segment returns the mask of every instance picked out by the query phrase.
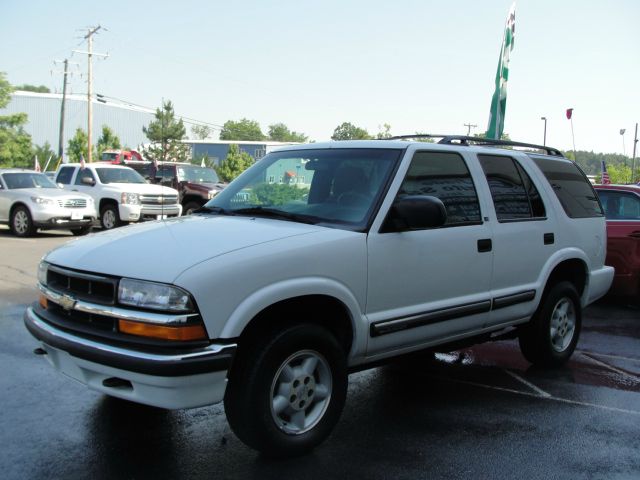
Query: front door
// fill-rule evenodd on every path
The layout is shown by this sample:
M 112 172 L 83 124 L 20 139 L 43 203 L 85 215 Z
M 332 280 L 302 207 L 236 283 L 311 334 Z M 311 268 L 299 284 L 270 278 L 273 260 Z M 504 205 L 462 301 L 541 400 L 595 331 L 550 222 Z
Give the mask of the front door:
M 448 219 L 443 227 L 421 230 L 380 233 L 381 219 L 377 219 L 368 237 L 368 277 L 367 314 L 370 323 L 369 356 L 373 357 L 398 350 L 448 339 L 454 340 L 457 335 L 482 328 L 487 321 L 491 305 L 490 290 L 493 258 L 491 230 L 484 220 L 471 170 L 477 176 L 483 174 L 474 158 L 466 159 L 455 151 L 423 151 L 416 149 L 412 154 L 411 162 L 400 185 L 393 184 L 390 191 L 397 191 L 397 197 L 407 195 L 427 195 L 437 197 L 444 203 Z M 389 199 L 382 208 L 388 208 Z

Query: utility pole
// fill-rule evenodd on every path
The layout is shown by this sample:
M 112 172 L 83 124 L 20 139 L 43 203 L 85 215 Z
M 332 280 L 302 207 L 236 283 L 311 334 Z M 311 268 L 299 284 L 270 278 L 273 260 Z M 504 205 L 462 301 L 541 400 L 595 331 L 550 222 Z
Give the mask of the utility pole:
M 475 128 L 478 126 L 475 124 L 470 124 L 465 123 L 464 126 L 466 126 L 468 128 L 467 135 L 468 137 L 470 134 L 470 132 L 471 128 Z
M 85 52 L 73 50 L 76 53 L 86 54 L 88 57 L 88 88 L 87 97 L 88 129 L 87 133 L 88 137 L 88 152 L 87 159 L 90 164 L 92 160 L 92 97 L 91 99 L 92 91 L 92 59 L 93 55 L 105 58 L 109 56 L 106 54 L 95 53 L 92 51 L 93 41 L 93 36 L 102 28 L 99 24 L 97 27 L 89 28 L 87 33 L 83 38 L 87 40 L 88 50 Z
M 58 159 L 61 159 L 63 156 L 64 144 L 64 128 L 65 112 L 66 96 L 68 80 L 68 76 L 74 74 L 68 72 L 68 68 L 69 62 L 67 58 L 61 63 L 64 63 L 63 82 L 63 89 L 61 107 L 59 126 L 59 138 L 58 155 Z M 54 63 L 58 63 L 58 61 L 54 61 Z
M 636 123 L 635 128 L 635 132 L 633 146 L 632 170 L 632 184 L 635 180 L 635 164 L 636 152 L 636 148 L 638 141 L 638 123 Z

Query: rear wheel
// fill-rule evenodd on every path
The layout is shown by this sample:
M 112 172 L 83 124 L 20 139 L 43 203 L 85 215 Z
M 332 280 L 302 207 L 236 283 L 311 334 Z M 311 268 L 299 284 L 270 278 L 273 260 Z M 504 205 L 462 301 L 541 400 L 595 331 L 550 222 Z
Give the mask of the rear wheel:
M 11 231 L 18 237 L 28 237 L 34 235 L 36 231 L 36 229 L 33 223 L 29 210 L 23 206 L 17 206 L 12 214 L 10 224 Z
M 345 402 L 347 387 L 347 372 L 345 355 L 336 338 L 325 329 L 315 325 L 306 324 L 287 327 L 274 332 L 267 338 L 261 336 L 261 342 L 250 342 L 238 356 L 225 397 L 225 409 L 230 426 L 239 438 L 250 447 L 272 456 L 295 456 L 309 451 L 326 439 L 339 419 Z
M 107 204 L 101 209 L 101 213 L 100 220 L 102 228 L 106 230 L 115 228 L 122 225 L 119 215 L 118 208 L 115 204 Z
M 574 285 L 566 280 L 558 283 L 549 289 L 537 311 L 528 325 L 524 327 L 519 337 L 521 350 L 526 359 L 535 365 L 546 367 L 554 367 L 561 366 L 570 358 L 578 342 L 581 325 L 581 308 L 579 296 Z

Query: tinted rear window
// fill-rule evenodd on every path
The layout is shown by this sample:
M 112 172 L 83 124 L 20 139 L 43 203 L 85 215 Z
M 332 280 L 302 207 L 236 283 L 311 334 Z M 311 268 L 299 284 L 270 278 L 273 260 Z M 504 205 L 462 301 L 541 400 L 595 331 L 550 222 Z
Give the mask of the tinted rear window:
M 600 217 L 604 215 L 595 191 L 586 177 L 580 169 L 572 162 L 546 158 L 532 157 L 537 166 L 539 167 L 551 185 L 563 208 L 568 216 L 572 218 L 577 218 Z

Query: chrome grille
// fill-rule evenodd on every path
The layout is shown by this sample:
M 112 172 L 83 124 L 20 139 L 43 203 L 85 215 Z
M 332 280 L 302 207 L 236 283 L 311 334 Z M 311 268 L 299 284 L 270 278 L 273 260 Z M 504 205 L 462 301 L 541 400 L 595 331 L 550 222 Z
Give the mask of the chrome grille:
M 146 205 L 173 205 L 178 203 L 178 199 L 177 195 L 151 195 L 145 194 L 147 195 L 140 195 L 140 200 L 141 204 Z
M 75 298 L 101 304 L 112 305 L 116 303 L 117 283 L 117 279 L 113 278 L 94 275 L 73 271 L 50 265 L 47 272 L 47 287 L 56 292 L 62 294 L 70 294 Z
M 86 199 L 82 198 L 73 198 L 71 199 L 57 200 L 57 202 L 60 207 L 71 208 L 84 208 L 88 205 Z

